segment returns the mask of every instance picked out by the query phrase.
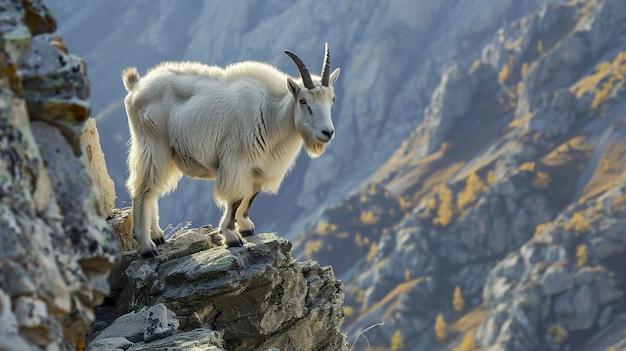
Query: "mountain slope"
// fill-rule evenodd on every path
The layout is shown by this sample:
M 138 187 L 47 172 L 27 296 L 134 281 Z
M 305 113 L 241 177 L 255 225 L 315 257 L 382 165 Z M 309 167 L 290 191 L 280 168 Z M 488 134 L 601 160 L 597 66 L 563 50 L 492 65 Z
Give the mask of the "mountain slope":
M 447 64 L 424 112 L 424 118 L 384 166 L 380 167 L 363 187 L 322 212 L 319 218 L 295 242 L 301 255 L 331 264 L 346 283 L 346 329 L 353 340 L 363 329 L 384 320 L 386 325 L 367 331 L 369 342 L 377 347 L 397 349 L 399 339 L 416 351 L 453 348 L 462 338 L 473 339 L 478 346 L 488 350 L 602 349 L 592 335 L 617 333 L 606 328 L 624 312 L 620 298 L 624 291 L 624 277 L 617 267 L 624 264 L 624 242 L 619 233 L 624 194 L 624 142 L 626 58 L 626 4 L 617 0 L 599 1 L 578 1 L 549 5 L 498 30 L 491 41 L 482 46 L 480 56 L 460 58 Z M 438 315 L 448 326 L 438 325 L 439 339 L 434 330 Z

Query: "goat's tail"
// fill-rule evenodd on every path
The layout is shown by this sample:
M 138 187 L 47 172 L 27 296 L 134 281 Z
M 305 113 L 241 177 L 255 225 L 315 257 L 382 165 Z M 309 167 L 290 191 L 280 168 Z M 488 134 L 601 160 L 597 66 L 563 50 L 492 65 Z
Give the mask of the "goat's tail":
M 136 68 L 134 67 L 129 67 L 125 69 L 124 69 L 122 74 L 122 78 L 123 84 L 126 89 L 128 92 L 132 92 L 135 87 L 137 82 L 139 82 L 140 78 L 141 78 Z

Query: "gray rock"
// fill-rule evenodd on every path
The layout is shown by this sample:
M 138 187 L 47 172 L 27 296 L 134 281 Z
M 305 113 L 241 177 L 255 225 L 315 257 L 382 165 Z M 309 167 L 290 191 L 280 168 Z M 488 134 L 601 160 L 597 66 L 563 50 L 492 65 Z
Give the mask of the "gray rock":
M 109 324 L 107 322 L 101 321 L 97 321 L 93 323 L 88 330 L 86 335 L 89 336 L 93 334 L 101 331 L 107 327 L 108 327 Z
M 89 343 L 90 345 L 104 339 L 109 339 L 117 337 L 122 337 L 133 343 L 144 341 L 148 342 L 154 340 L 163 338 L 175 334 L 179 327 L 179 323 L 174 312 L 170 311 L 162 304 L 157 304 L 149 308 L 131 312 L 121 316 L 108 326 Z
M 85 349 L 85 351 L 93 351 L 108 350 L 119 349 L 126 350 L 134 344 L 125 337 L 110 337 L 108 338 L 100 338 L 90 343 Z
M 222 338 L 220 334 L 216 331 L 198 328 L 161 339 L 155 340 L 149 343 L 143 342 L 136 343 L 125 351 L 179 351 L 194 350 L 217 351 L 224 351 Z
M 144 342 L 150 342 L 154 340 L 161 339 L 175 334 L 179 327 L 179 323 L 175 316 L 172 316 L 173 312 L 169 311 L 163 304 L 158 304 L 153 306 L 146 311 L 146 316 L 144 334 Z
M 549 133 L 557 135 L 567 133 L 572 125 L 576 120 L 577 115 L 572 111 L 576 102 L 576 98 L 568 89 L 562 89 L 555 92 L 553 98 L 546 103 L 541 105 L 534 113 L 533 117 L 528 121 L 527 128 L 530 130 Z
M 540 281 L 541 286 L 545 295 L 554 295 L 571 289 L 574 285 L 574 278 L 571 272 L 566 265 L 557 263 L 547 268 L 543 276 Z
M 578 288 L 567 292 L 555 298 L 554 307 L 554 313 L 556 318 L 561 321 L 564 327 L 568 330 L 572 331 L 586 329 L 592 326 L 599 311 L 599 305 L 597 299 L 593 298 L 592 289 L 587 285 L 583 285 Z
M 17 317 L 13 311 L 12 304 L 9 296 L 0 288 L 0 319 L 3 323 L 0 323 L 0 349 L 5 350 L 10 350 L 14 349 L 19 350 L 28 350 L 36 348 L 20 333 Z
M 605 306 L 600 312 L 597 323 L 599 327 L 603 327 L 607 326 L 612 316 L 613 308 L 612 306 Z
M 98 210 L 97 188 L 83 160 L 72 156 L 72 148 L 63 136 L 61 131 L 46 122 L 33 122 L 31 127 L 37 143 L 41 146 L 42 159 L 47 165 L 47 173 L 52 184 L 59 207 L 64 215 L 62 224 L 75 250 L 81 253 L 81 258 L 94 267 L 113 267 L 119 255 L 119 249 L 117 241 L 111 228 Z M 106 243 L 109 245 L 103 245 L 99 243 Z
M 496 73 L 490 66 L 482 65 L 478 68 L 481 72 L 477 74 L 470 74 L 455 63 L 449 63 L 443 70 L 440 82 L 433 93 L 431 101 L 424 113 L 423 134 L 429 139 L 426 152 L 430 153 L 439 149 L 443 137 L 449 133 L 454 123 L 459 123 L 458 119 L 470 117 L 468 113 L 473 104 L 473 100 L 480 89 L 480 94 L 495 94 L 498 89 Z
M 109 326 L 102 331 L 89 345 L 100 340 L 118 337 L 122 337 L 133 343 L 135 343 L 143 340 L 145 331 L 147 312 L 145 310 L 137 312 L 131 312 L 119 317 Z
M 53 125 L 63 134 L 76 157 L 81 155 L 80 137 L 83 131 L 84 123 L 90 115 L 89 88 L 89 82 L 87 78 L 86 65 L 82 59 L 68 53 L 63 40 L 50 34 L 44 34 L 33 37 L 31 50 L 25 61 L 20 65 L 19 70 L 23 83 L 23 96 L 26 100 L 28 109 L 32 120 L 44 121 Z
M 506 322 L 509 315 L 505 308 L 504 304 L 494 310 L 479 327 L 476 334 L 476 338 L 477 344 L 484 348 L 494 344 L 500 335 L 500 331 L 503 326 L 504 322 Z

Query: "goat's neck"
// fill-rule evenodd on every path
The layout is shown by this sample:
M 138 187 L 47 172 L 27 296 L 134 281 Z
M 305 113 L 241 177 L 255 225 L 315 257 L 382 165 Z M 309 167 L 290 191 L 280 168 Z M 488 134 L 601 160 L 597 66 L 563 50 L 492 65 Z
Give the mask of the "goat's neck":
M 282 97 L 274 97 L 276 102 L 270 104 L 275 110 L 270 112 L 276 117 L 272 121 L 272 127 L 267 127 L 279 137 L 274 139 L 277 143 L 276 147 L 286 147 L 284 148 L 292 147 L 302 142 L 300 135 L 295 126 L 294 113 L 294 99 L 290 94 Z

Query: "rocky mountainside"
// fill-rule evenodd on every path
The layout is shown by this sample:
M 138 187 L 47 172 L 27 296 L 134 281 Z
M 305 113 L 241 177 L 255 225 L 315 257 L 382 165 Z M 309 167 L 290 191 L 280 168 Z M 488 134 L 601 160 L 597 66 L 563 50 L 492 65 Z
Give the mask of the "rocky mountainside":
M 337 136 L 322 158 L 311 161 L 301 156 L 277 197 L 260 197 L 253 208 L 255 224 L 262 231 L 276 231 L 291 239 L 309 224 L 320 208 L 342 199 L 388 159 L 394 151 L 423 118 L 422 112 L 438 82 L 442 66 L 452 59 L 477 55 L 482 41 L 504 24 L 536 10 L 542 5 L 560 0 L 495 1 L 491 0 L 454 0 L 341 1 L 332 5 L 311 1 L 262 1 L 194 2 L 183 5 L 169 1 L 96 1 L 50 0 L 50 5 L 60 20 L 59 34 L 65 38 L 71 48 L 87 60 L 92 83 L 94 111 L 101 133 L 107 136 L 103 144 L 110 172 L 117 186 L 118 207 L 128 206 L 128 197 L 124 185 L 127 175 L 125 161 L 128 133 L 122 102 L 125 93 L 119 77 L 123 68 L 134 64 L 142 72 L 163 60 L 196 60 L 210 64 L 224 65 L 242 60 L 266 61 L 293 75 L 298 74 L 291 61 L 281 52 L 286 49 L 294 51 L 312 67 L 321 67 L 324 42 L 331 44 L 333 67 L 341 67 L 342 74 L 335 86 L 337 97 L 333 112 Z M 205 182 L 184 180 L 174 193 L 160 201 L 162 225 L 192 222 L 196 226 L 215 222 L 221 217 L 212 200 L 210 186 Z
M 351 341 L 369 326 L 384 322 L 366 332 L 371 348 L 398 350 L 479 349 L 496 350 L 619 350 L 625 347 L 624 330 L 626 278 L 621 268 L 626 264 L 626 238 L 623 233 L 626 190 L 624 161 L 626 109 L 626 3 L 620 0 L 596 0 L 548 5 L 493 32 L 492 38 L 480 46 L 480 53 L 448 62 L 420 122 L 384 166 L 380 167 L 362 186 L 324 210 L 293 245 L 299 256 L 334 265 L 335 273 L 346 282 L 346 330 Z M 366 350 L 368 344 L 362 338 L 356 346 Z

